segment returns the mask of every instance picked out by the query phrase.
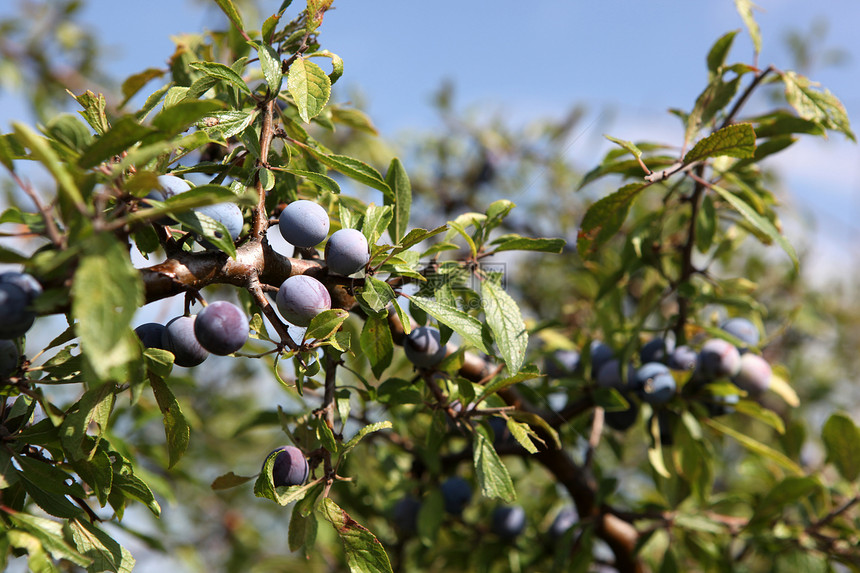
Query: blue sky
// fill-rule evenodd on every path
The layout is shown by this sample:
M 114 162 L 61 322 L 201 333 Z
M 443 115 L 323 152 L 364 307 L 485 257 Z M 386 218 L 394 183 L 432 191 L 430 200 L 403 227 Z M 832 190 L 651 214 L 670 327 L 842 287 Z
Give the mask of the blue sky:
M 568 149 L 572 161 L 587 169 L 610 145 L 600 137 L 604 130 L 620 138 L 679 141 L 680 123 L 665 112 L 670 107 L 689 108 L 705 81 L 704 57 L 714 40 L 727 31 L 743 27 L 731 0 L 679 0 L 575 2 L 568 0 L 439 0 L 421 3 L 396 0 L 335 1 L 335 9 L 328 13 L 322 28 L 322 44 L 345 59 L 345 75 L 336 89 L 360 88 L 374 122 L 388 138 L 415 128 L 432 129 L 437 123 L 428 101 L 443 80 L 455 82 L 459 105 L 497 111 L 515 121 L 562 116 L 574 103 L 585 103 L 592 112 L 583 125 L 603 112 L 613 121 L 587 133 Z M 143 1 L 89 0 L 82 19 L 110 49 L 105 67 L 118 78 L 152 67 L 163 67 L 174 48 L 169 36 L 221 26 L 221 14 L 211 0 L 149 0 Z M 860 189 L 860 149 L 836 135 L 827 142 L 801 141 L 780 160 L 791 196 L 803 212 L 813 214 L 822 224 L 822 242 L 854 242 L 860 234 L 860 205 L 854 197 Z M 813 20 L 824 19 L 829 23 L 828 47 L 840 47 L 851 54 L 847 65 L 815 71 L 810 75 L 840 97 L 859 126 L 860 108 L 860 42 L 856 42 L 856 26 L 860 19 L 860 4 L 853 0 L 760 0 L 757 16 L 764 39 L 760 65 L 792 66 L 782 37 L 790 29 L 808 30 Z M 23 107 L 12 94 L 0 93 L 0 129 L 7 130 L 11 121 L 22 116 Z M 747 35 L 742 33 L 731 56 L 737 61 L 749 61 L 753 50 Z M 6 0 L 0 4 L 0 16 L 10 11 L 18 1 Z M 282 0 L 271 0 L 263 4 L 272 12 Z M 246 14 L 248 24 L 258 26 L 261 19 Z M 295 0 L 290 16 L 305 3 Z

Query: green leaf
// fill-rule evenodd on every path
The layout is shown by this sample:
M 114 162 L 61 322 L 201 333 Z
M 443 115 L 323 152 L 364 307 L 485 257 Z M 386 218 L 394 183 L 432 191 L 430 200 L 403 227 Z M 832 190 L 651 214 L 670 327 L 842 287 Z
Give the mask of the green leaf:
M 90 460 L 96 452 L 96 446 L 98 441 L 108 429 L 109 418 L 112 411 L 115 399 L 114 388 L 112 384 L 104 384 L 86 392 L 76 404 L 69 409 L 60 428 L 60 437 L 67 456 L 70 460 Z
M 860 473 L 860 431 L 849 416 L 842 413 L 835 413 L 828 418 L 822 429 L 822 440 L 826 449 L 828 462 L 833 463 L 841 475 L 848 481 L 855 481 Z
M 371 532 L 354 520 L 330 498 L 326 497 L 322 500 L 320 511 L 325 519 L 331 523 L 338 535 L 344 547 L 348 567 L 351 573 L 392 573 L 392 568 L 388 557 L 381 543 Z
M 359 301 L 375 313 L 381 312 L 390 303 L 396 299 L 396 294 L 389 284 L 372 276 L 366 277 L 364 288 L 356 295 Z
M 474 434 L 473 447 L 473 461 L 477 478 L 484 496 L 490 498 L 497 498 L 507 503 L 513 503 L 516 499 L 516 493 L 510 475 L 490 442 L 480 430 Z
M 799 262 L 795 250 L 787 240 L 776 228 L 769 220 L 762 216 L 751 206 L 736 195 L 727 190 L 713 184 L 711 188 L 716 192 L 736 210 L 752 225 L 758 230 L 775 242 L 787 253 L 794 264 L 795 269 L 799 268 Z
M 754 439 L 746 435 L 720 423 L 712 419 L 707 419 L 702 421 L 717 432 L 733 438 L 744 447 L 755 454 L 768 458 L 775 462 L 787 470 L 797 475 L 804 475 L 803 470 L 794 462 L 785 455 Z
M 340 194 L 341 190 L 339 184 L 332 178 L 322 174 L 310 171 L 295 169 L 286 169 L 287 172 L 300 177 L 306 178 L 321 188 L 336 194 Z
M 494 252 L 499 252 L 515 250 L 543 252 L 556 254 L 561 253 L 566 243 L 564 239 L 554 238 L 528 238 L 513 234 L 499 236 L 490 243 L 495 246 Z
M 293 62 L 288 71 L 287 88 L 296 104 L 300 118 L 306 123 L 321 113 L 328 101 L 331 93 L 331 79 L 318 65 L 304 58 L 300 57 Z
M 337 55 L 327 50 L 322 50 L 308 54 L 304 57 L 310 58 L 315 57 L 323 57 L 331 59 L 332 71 L 328 76 L 332 85 L 343 75 L 343 60 Z
M 38 161 L 48 170 L 59 185 L 61 194 L 74 204 L 80 207 L 84 206 L 84 201 L 72 175 L 61 161 L 46 139 L 40 136 L 24 123 L 12 122 L 14 132 L 19 143 L 29 148 L 32 155 Z
M 369 361 L 374 375 L 379 379 L 384 371 L 390 364 L 393 357 L 393 341 L 386 313 L 379 314 L 369 314 L 362 329 L 359 340 L 361 349 L 365 356 Z
M 92 564 L 92 560 L 80 553 L 65 541 L 62 524 L 53 520 L 32 515 L 21 512 L 8 514 L 8 518 L 18 527 L 27 531 L 35 536 L 39 541 L 44 549 L 56 560 L 64 559 L 82 567 L 86 567 Z
M 222 490 L 236 487 L 254 479 L 254 476 L 239 476 L 232 472 L 227 472 L 229 473 L 217 477 L 212 483 L 210 487 L 214 490 Z
M 734 40 L 739 30 L 734 30 L 723 35 L 716 41 L 710 50 L 707 57 L 707 64 L 709 72 L 713 75 L 717 75 L 719 71 L 724 65 L 728 54 L 731 49 Z
M 393 192 L 393 196 L 385 195 L 384 204 L 394 206 L 393 217 L 388 227 L 392 241 L 397 243 L 405 236 L 408 226 L 412 202 L 412 193 L 411 184 L 407 173 L 399 159 L 395 157 L 390 162 L 385 181 Z
M 426 547 L 430 547 L 436 540 L 442 528 L 442 524 L 445 518 L 444 503 L 444 498 L 442 492 L 438 489 L 434 489 L 425 496 L 421 501 L 417 517 L 417 533 L 420 540 Z
M 750 519 L 749 526 L 753 527 L 767 523 L 775 516 L 783 511 L 784 507 L 790 504 L 798 504 L 806 500 L 812 493 L 821 488 L 821 483 L 814 477 L 803 477 L 791 476 L 786 478 L 773 487 L 755 507 L 755 513 Z
M 89 240 L 74 276 L 71 292 L 72 296 L 72 315 L 78 322 L 76 330 L 81 339 L 82 349 L 85 359 L 97 376 L 103 381 L 111 378 L 112 368 L 123 366 L 139 356 L 140 350 L 129 326 L 136 311 L 144 302 L 144 290 L 140 275 L 130 262 L 128 252 L 124 245 L 111 235 L 98 233 Z
M 312 512 L 308 515 L 304 515 L 302 510 L 301 503 L 297 503 L 294 507 L 290 520 L 288 531 L 288 544 L 291 552 L 304 548 L 305 557 L 308 555 L 308 551 L 312 548 L 316 538 L 318 525 L 316 517 Z
M 754 46 L 756 55 L 761 52 L 761 36 L 760 29 L 753 15 L 753 9 L 757 6 L 750 0 L 735 0 L 735 6 L 744 23 L 747 28 Z
M 87 91 L 79 96 L 75 96 L 72 92 L 67 91 L 84 109 L 79 112 L 95 131 L 99 134 L 104 134 L 109 128 L 109 124 L 105 113 L 106 105 L 106 100 L 102 94 L 95 95 L 91 91 Z
M 157 68 L 149 68 L 141 72 L 133 75 L 124 80 L 122 84 L 121 89 L 124 99 L 120 105 L 120 109 L 149 82 L 153 79 L 159 78 L 164 75 L 165 71 Z
M 588 258 L 617 233 L 627 216 L 631 205 L 638 195 L 647 185 L 639 183 L 633 183 L 625 186 L 608 196 L 603 198 L 591 205 L 585 215 L 581 226 L 578 232 L 577 248 L 581 257 Z
M 232 0 L 215 0 L 215 2 L 221 9 L 239 32 L 244 32 L 244 24 L 241 15 L 236 8 Z
M 190 427 L 183 414 L 178 402 L 172 392 L 163 379 L 156 376 L 150 376 L 150 383 L 158 405 L 162 413 L 167 442 L 168 454 L 168 468 L 172 468 L 179 460 L 187 448 L 190 438 Z
M 375 189 L 382 191 L 385 196 L 393 197 L 393 192 L 377 170 L 362 161 L 347 156 L 332 154 L 325 154 L 311 148 L 306 148 L 314 157 L 330 168 L 335 170 L 352 179 Z
M 89 569 L 91 571 L 111 571 L 117 573 L 131 573 L 135 565 L 135 561 L 130 552 L 103 531 L 99 529 L 94 525 L 82 519 L 69 520 L 73 540 L 78 550 L 93 562 Z
M 261 69 L 266 80 L 270 93 L 274 97 L 280 91 L 283 75 L 281 61 L 276 51 L 269 45 L 258 42 L 249 42 L 258 52 Z
M 125 470 L 121 471 L 114 471 L 112 487 L 114 491 L 118 490 L 123 492 L 126 495 L 142 503 L 158 518 L 161 513 L 161 509 L 152 492 L 148 485 L 138 477 L 132 473 L 128 473 Z
M 842 102 L 827 89 L 822 91 L 814 88 L 819 84 L 810 81 L 809 79 L 794 72 L 786 72 L 781 74 L 785 87 L 785 93 L 787 101 L 803 119 L 814 122 L 827 129 L 839 131 L 844 134 L 852 141 L 856 142 L 856 138 L 850 126 L 850 122 Z
M 371 203 L 367 208 L 361 227 L 361 230 L 367 240 L 369 245 L 375 245 L 379 238 L 388 226 L 393 216 L 393 207 L 385 205 L 381 207 Z
M 481 322 L 455 307 L 427 298 L 419 296 L 409 296 L 410 302 L 434 318 L 460 335 L 468 342 L 481 352 L 489 354 L 490 352 L 484 340 L 484 331 Z
M 533 432 L 528 425 L 517 422 L 513 419 L 507 418 L 506 425 L 511 434 L 518 443 L 527 451 L 531 454 L 537 453 L 537 448 L 534 444 L 530 436 Z
M 624 149 L 630 152 L 637 159 L 641 157 L 643 153 L 636 145 L 631 142 L 615 138 L 608 135 L 604 134 L 604 137 L 608 140 L 618 145 Z
M 775 412 L 765 408 L 757 402 L 752 400 L 741 400 L 734 406 L 737 411 L 743 413 L 768 425 L 781 434 L 785 434 L 785 426 L 781 417 Z
M 517 374 L 522 366 L 528 343 L 528 333 L 520 310 L 515 300 L 496 283 L 488 279 L 481 281 L 481 292 L 483 308 L 487 323 L 493 334 L 495 341 L 511 375 Z
M 187 100 L 163 109 L 152 119 L 152 125 L 161 132 L 158 136 L 163 138 L 166 133 L 171 136 L 181 133 L 202 119 L 223 108 L 223 103 L 217 100 Z M 151 143 L 150 138 L 146 138 L 143 143 Z
M 240 133 L 253 123 L 258 114 L 257 109 L 249 109 L 247 110 L 234 110 L 216 112 L 208 116 L 197 123 L 197 127 L 204 130 L 212 136 L 216 133 L 220 134 L 224 138 L 228 138 L 236 135 Z
M 475 403 L 478 404 L 489 396 L 505 388 L 523 381 L 536 378 L 542 375 L 535 367 L 528 366 L 521 369 L 514 375 L 503 378 L 499 378 L 486 385 L 475 400 Z
M 228 83 L 243 92 L 250 95 L 251 91 L 247 84 L 241 76 L 229 66 L 216 62 L 197 61 L 190 64 L 191 67 L 200 71 L 209 76 Z
M 739 158 L 750 158 L 754 156 L 756 145 L 756 135 L 751 124 L 746 123 L 733 124 L 721 129 L 698 142 L 686 155 L 683 160 L 686 165 L 710 157 L 727 156 Z
M 141 125 L 134 116 L 125 116 L 114 122 L 112 127 L 87 148 L 78 160 L 78 166 L 84 169 L 88 169 L 108 160 L 126 150 L 149 134 L 153 133 L 152 128 Z
M 349 317 L 349 312 L 342 309 L 330 309 L 316 315 L 311 321 L 304 335 L 304 340 L 309 340 L 313 339 L 322 340 L 328 339 L 338 331 L 343 323 Z
M 367 425 L 362 428 L 347 442 L 343 446 L 340 453 L 341 460 L 349 451 L 356 447 L 359 442 L 370 433 L 392 428 L 392 423 L 388 421 L 384 421 Z
M 666 479 L 670 479 L 671 475 L 665 464 L 660 433 L 659 421 L 656 415 L 651 417 L 649 432 L 652 436 L 651 445 L 648 450 L 648 456 L 649 462 L 656 473 Z
M 281 8 L 279 12 L 267 18 L 264 22 L 261 28 L 261 36 L 264 41 L 270 43 L 272 42 L 273 35 L 276 29 L 285 8 Z

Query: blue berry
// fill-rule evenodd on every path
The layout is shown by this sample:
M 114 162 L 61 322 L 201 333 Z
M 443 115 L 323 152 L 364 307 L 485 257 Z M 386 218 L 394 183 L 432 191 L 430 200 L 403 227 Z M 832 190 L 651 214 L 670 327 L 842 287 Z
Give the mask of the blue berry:
M 324 241 L 328 233 L 330 224 L 328 215 L 324 208 L 314 202 L 306 200 L 297 200 L 286 206 L 279 217 L 279 229 L 284 239 L 295 247 L 308 248 L 313 247 Z
M 306 275 L 295 275 L 285 280 L 280 287 L 276 297 L 276 303 L 279 310 L 285 319 L 296 326 L 307 327 L 316 315 L 331 308 L 331 297 L 324 285 L 318 280 Z
M 331 235 L 325 247 L 325 259 L 330 272 L 342 275 L 350 275 L 364 268 L 370 260 L 367 240 L 361 232 L 355 229 L 340 229 Z

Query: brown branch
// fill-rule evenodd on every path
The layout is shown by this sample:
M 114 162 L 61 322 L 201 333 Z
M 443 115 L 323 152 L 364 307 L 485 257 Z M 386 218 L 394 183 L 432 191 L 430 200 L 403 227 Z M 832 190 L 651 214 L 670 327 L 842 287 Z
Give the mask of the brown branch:
M 257 171 L 254 176 L 255 188 L 258 194 L 258 204 L 253 211 L 253 215 L 251 233 L 252 238 L 260 238 L 266 231 L 268 224 L 268 219 L 265 206 L 266 198 L 266 192 L 263 188 L 262 182 L 258 171 L 268 167 L 268 158 L 270 147 L 274 134 L 273 122 L 274 108 L 274 100 L 267 100 L 263 105 L 262 122 L 260 140 L 260 157 L 257 163 Z

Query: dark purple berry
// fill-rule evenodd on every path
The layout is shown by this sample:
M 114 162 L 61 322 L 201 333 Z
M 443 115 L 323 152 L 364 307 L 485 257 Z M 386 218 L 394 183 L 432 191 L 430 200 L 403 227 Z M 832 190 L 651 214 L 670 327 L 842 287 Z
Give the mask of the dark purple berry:
M 491 530 L 502 539 L 507 540 L 513 540 L 522 533 L 525 528 L 526 522 L 526 517 L 524 509 L 520 506 L 501 506 L 495 508 L 492 515 L 491 526 Z
M 760 340 L 759 332 L 755 325 L 747 319 L 742 317 L 735 317 L 727 320 L 721 325 L 721 329 L 742 341 L 749 346 L 757 346 Z
M 165 326 L 159 323 L 150 322 L 141 325 L 135 328 L 135 332 L 145 348 L 150 348 L 165 349 L 164 342 L 164 336 Z
M 405 535 L 414 535 L 417 531 L 418 515 L 421 508 L 421 502 L 413 496 L 407 495 L 399 500 L 394 506 L 392 512 L 392 519 L 395 526 Z
M 591 343 L 590 349 L 591 367 L 592 376 L 596 376 L 599 372 L 603 365 L 611 360 L 615 357 L 614 351 L 606 344 L 596 340 Z
M 465 479 L 458 477 L 451 477 L 444 481 L 440 487 L 443 497 L 445 511 L 454 515 L 461 515 L 466 506 L 471 499 L 472 495 L 471 487 Z
M 689 371 L 693 370 L 696 368 L 698 361 L 698 353 L 693 349 L 686 345 L 682 345 L 675 348 L 670 355 L 667 364 L 672 370 Z
M 668 367 L 661 363 L 657 362 L 648 362 L 637 369 L 635 375 L 636 385 L 639 395 L 643 401 L 653 404 L 663 404 L 669 401 L 674 397 L 676 390 L 676 382 Z
M 8 283 L 13 284 L 22 289 L 27 296 L 31 304 L 43 291 L 41 284 L 30 274 L 18 272 L 5 272 L 0 275 L 0 283 Z
M 234 203 L 227 202 L 200 207 L 194 209 L 195 212 L 206 216 L 222 224 L 227 230 L 232 240 L 235 241 L 241 233 L 244 223 L 244 219 L 240 208 Z M 202 238 L 199 243 L 207 249 L 215 249 L 214 245 Z M 215 231 L 216 238 L 221 238 L 221 231 Z
M 0 379 L 4 378 L 9 376 L 17 370 L 20 357 L 17 346 L 14 341 L 5 339 L 0 339 Z
M 0 339 L 12 339 L 24 335 L 34 323 L 36 316 L 35 312 L 29 309 L 30 299 L 27 292 L 12 282 L 0 282 Z
M 580 353 L 573 350 L 557 350 L 546 357 L 544 369 L 546 374 L 552 379 L 564 378 L 572 376 L 579 367 L 580 359 Z
M 740 363 L 740 368 L 738 372 L 731 380 L 735 385 L 753 395 L 759 395 L 765 392 L 770 388 L 772 377 L 772 371 L 771 367 L 765 359 L 758 355 L 750 353 L 746 353 L 741 356 Z
M 355 229 L 340 229 L 331 235 L 325 247 L 325 259 L 330 272 L 343 275 L 350 275 L 364 268 L 370 259 L 367 240 L 361 232 Z
M 439 363 L 446 356 L 446 347 L 441 344 L 441 335 L 438 329 L 426 326 L 422 326 L 412 330 L 404 341 L 404 350 L 407 358 L 416 366 L 420 368 L 429 368 Z
M 274 460 L 272 474 L 274 487 L 286 487 L 298 485 L 302 485 L 307 479 L 309 472 L 309 467 L 306 459 L 301 451 L 294 446 L 283 446 L 271 452 L 267 458 L 278 452 Z
M 174 364 L 185 367 L 191 367 L 199 365 L 208 357 L 209 352 L 204 349 L 197 340 L 194 334 L 194 325 L 196 316 L 181 316 L 173 319 L 165 325 L 163 336 L 163 348 L 174 354 Z
M 205 307 L 197 316 L 194 326 L 194 333 L 198 341 L 203 348 L 214 354 L 224 356 L 237 351 L 244 345 L 248 338 L 249 332 L 248 320 L 243 312 L 232 303 L 224 301 L 216 301 Z
M 328 215 L 324 208 L 314 202 L 306 200 L 297 200 L 286 206 L 279 217 L 279 229 L 284 239 L 295 247 L 308 248 L 313 247 L 324 241 L 328 233 L 330 224 Z
M 628 397 L 629 405 L 627 409 L 618 411 L 606 411 L 604 420 L 606 425 L 618 431 L 625 431 L 631 427 L 635 422 L 638 416 L 639 408 L 638 404 Z
M 280 287 L 276 297 L 276 303 L 279 310 L 285 319 L 296 326 L 307 327 L 316 315 L 331 308 L 331 297 L 324 285 L 318 280 L 306 275 L 295 275 L 285 280 Z
M 579 521 L 578 513 L 575 507 L 570 505 L 561 509 L 554 520 L 549 529 L 550 536 L 555 540 L 559 539 Z
M 698 365 L 702 375 L 707 379 L 714 379 L 724 377 L 731 377 L 736 375 L 740 368 L 740 360 L 741 356 L 737 348 L 729 342 L 722 339 L 710 339 L 705 342 L 700 351 Z
M 641 363 L 658 362 L 665 363 L 674 349 L 674 342 L 665 340 L 661 337 L 654 337 L 641 347 L 640 354 Z

